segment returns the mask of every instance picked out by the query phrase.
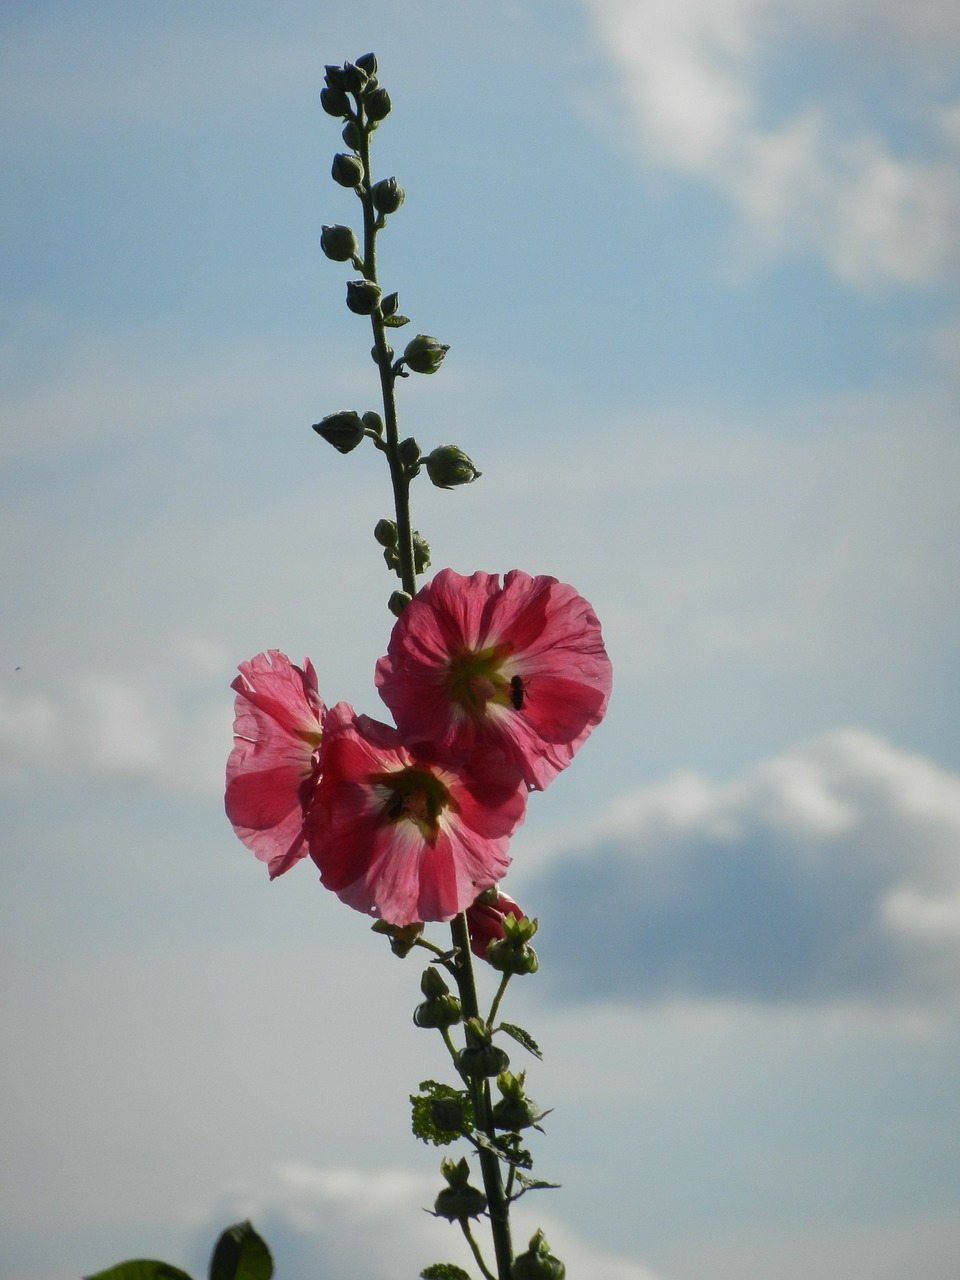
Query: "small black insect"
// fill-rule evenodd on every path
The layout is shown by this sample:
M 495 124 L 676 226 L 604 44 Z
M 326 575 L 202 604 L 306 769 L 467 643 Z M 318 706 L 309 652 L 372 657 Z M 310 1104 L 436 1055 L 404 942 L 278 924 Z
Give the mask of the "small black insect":
M 515 710 L 522 710 L 525 688 L 522 678 L 518 675 L 514 675 L 511 679 L 510 683 L 511 689 L 511 701 Z

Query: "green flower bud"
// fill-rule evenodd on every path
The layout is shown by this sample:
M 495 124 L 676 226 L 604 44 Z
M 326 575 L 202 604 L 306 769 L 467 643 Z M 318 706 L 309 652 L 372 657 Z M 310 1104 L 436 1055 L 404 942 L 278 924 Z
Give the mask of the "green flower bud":
M 328 65 L 324 67 L 325 73 L 324 79 L 327 87 L 339 89 L 345 89 L 346 85 L 344 70 L 340 65 Z
M 364 437 L 364 427 L 359 415 L 354 411 L 342 411 L 325 417 L 318 423 L 313 425 L 313 430 L 340 452 L 346 455 L 358 446 Z
M 385 355 L 386 363 L 389 364 L 393 361 L 394 352 L 393 348 L 388 344 L 385 345 Z M 370 353 L 375 364 L 380 364 L 379 354 L 376 346 L 373 346 Z
M 400 442 L 398 448 L 398 453 L 400 460 L 404 467 L 408 469 L 417 466 L 421 457 L 421 451 L 415 439 L 409 436 Z
M 406 345 L 401 361 L 414 372 L 424 374 L 432 374 L 438 370 L 450 345 L 441 343 L 435 338 L 427 335 L 419 334 Z
M 331 116 L 341 118 L 348 114 L 351 109 L 350 101 L 343 89 L 338 87 L 324 87 L 320 93 L 320 99 L 323 110 Z
M 381 304 L 381 315 L 386 318 L 395 314 L 398 308 L 398 295 L 395 291 L 383 297 Z
M 449 1185 L 438 1194 L 435 1204 L 435 1214 L 453 1221 L 479 1216 L 485 1210 L 487 1202 L 484 1194 L 469 1183 L 469 1166 L 464 1158 L 455 1164 L 452 1160 L 444 1159 L 441 1164 L 441 1171 Z
M 517 1132 L 528 1127 L 539 1127 L 538 1123 L 546 1113 L 540 1110 L 535 1102 L 525 1094 L 523 1087 L 524 1075 L 514 1076 L 510 1071 L 498 1074 L 497 1084 L 503 1097 L 492 1107 L 492 1118 L 496 1128 L 511 1132 Z
M 357 151 L 361 148 L 363 134 L 357 122 L 351 119 L 347 121 L 342 131 L 341 137 L 345 144 L 353 151 Z
M 347 61 L 342 65 L 344 88 L 349 92 L 355 94 L 361 94 L 369 78 L 368 72 L 358 64 Z M 368 55 L 364 55 L 365 60 Z
M 377 60 L 374 53 L 370 52 L 359 57 L 355 61 L 355 65 L 362 70 L 369 76 L 375 76 L 377 73 Z
M 355 155 L 348 153 L 337 153 L 334 157 L 331 168 L 331 175 L 337 183 L 347 188 L 357 188 L 363 181 L 363 165 L 361 160 Z
M 340 224 L 330 226 L 324 225 L 321 232 L 320 242 L 322 250 L 327 257 L 334 261 L 342 262 L 351 260 L 359 253 L 359 246 L 354 232 L 350 227 Z
M 430 546 L 417 531 L 413 531 L 412 537 L 414 557 L 414 567 L 417 574 L 423 573 L 431 564 Z
M 402 591 L 395 591 L 391 595 L 388 601 L 388 607 L 390 611 L 395 617 L 399 617 L 412 598 L 409 593 Z
M 384 432 L 384 424 L 380 414 L 375 411 L 367 411 L 362 416 L 362 421 L 367 431 L 381 438 Z
M 404 202 L 405 194 L 394 176 L 381 180 L 374 184 L 371 190 L 371 197 L 375 208 L 382 214 L 394 214 Z
M 539 962 L 536 952 L 529 944 L 529 939 L 533 937 L 538 927 L 538 920 L 525 917 L 518 918 L 508 914 L 503 921 L 504 936 L 500 939 L 495 939 L 488 945 L 484 958 L 492 967 L 500 972 L 519 975 L 535 973 L 539 967 Z
M 355 313 L 361 315 L 369 315 L 376 311 L 379 304 L 381 291 L 379 286 L 371 280 L 361 279 L 348 282 L 346 288 L 346 300 L 348 308 Z
M 509 1065 L 509 1058 L 505 1051 L 493 1044 L 491 1035 L 479 1018 L 471 1018 L 465 1024 L 467 1046 L 456 1054 L 458 1065 L 465 1075 L 475 1078 L 498 1076 L 502 1072 L 506 1071 Z
M 428 1111 L 431 1122 L 438 1129 L 450 1132 L 462 1132 L 467 1124 L 467 1106 L 464 1099 L 459 1097 L 436 1097 L 431 1099 L 428 1105 Z
M 419 922 L 412 923 L 406 926 L 394 926 L 383 920 L 377 920 L 371 927 L 373 932 L 386 935 L 389 939 L 392 952 L 399 958 L 404 958 L 413 948 L 423 932 L 423 924 Z
M 448 489 L 470 483 L 481 475 L 469 457 L 455 445 L 446 445 L 436 448 L 425 460 L 426 468 L 431 482 L 437 487 Z
M 390 113 L 392 105 L 389 95 L 383 87 L 378 87 L 365 96 L 364 103 L 368 119 L 374 122 L 380 122 Z
M 462 1013 L 459 999 L 450 994 L 430 999 L 419 1004 L 414 1011 L 413 1020 L 416 1027 L 442 1029 L 455 1025 L 461 1021 Z
M 539 1228 L 530 1241 L 529 1249 L 515 1258 L 511 1268 L 511 1280 L 565 1280 L 565 1265 L 549 1252 L 549 1246 L 543 1233 Z
M 398 539 L 397 525 L 394 521 L 384 518 L 377 522 L 374 531 L 374 536 L 379 545 L 386 548 L 397 547 Z

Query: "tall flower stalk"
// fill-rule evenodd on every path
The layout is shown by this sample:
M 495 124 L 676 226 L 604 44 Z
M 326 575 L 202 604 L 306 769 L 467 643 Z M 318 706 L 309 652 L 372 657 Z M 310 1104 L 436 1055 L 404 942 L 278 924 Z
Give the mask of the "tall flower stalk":
M 526 1071 L 513 1071 L 507 1048 L 542 1057 L 532 1035 L 499 1015 L 511 979 L 536 973 L 540 962 L 531 944 L 539 924 L 498 888 L 510 865 L 509 845 L 532 793 L 542 790 L 564 769 L 606 711 L 612 672 L 594 610 L 574 589 L 552 577 L 511 569 L 504 575 L 443 569 L 418 590 L 418 579 L 430 565 L 430 548 L 410 520 L 410 484 L 423 473 L 436 487 L 455 488 L 480 477 L 471 459 L 455 444 L 440 445 L 424 456 L 413 437 L 401 438 L 396 403 L 400 379 L 438 372 L 449 347 L 432 336 L 417 333 L 396 356 L 389 339 L 407 324 L 396 292 L 384 293 L 378 274 L 378 236 L 405 201 L 396 178 L 374 178 L 370 141 L 392 108 L 372 54 L 326 69 L 323 110 L 341 122 L 345 150 L 334 155 L 331 177 L 360 200 L 361 233 L 344 224 L 324 225 L 320 244 L 328 259 L 351 264 L 358 275 L 345 284 L 348 311 L 369 319 L 381 398 L 380 411 L 339 410 L 313 425 L 318 435 L 344 455 L 369 440 L 388 462 L 394 513 L 375 522 L 374 537 L 398 583 L 387 601 L 395 622 L 374 680 L 395 724 L 375 720 L 343 702 L 325 704 L 309 658 L 299 667 L 276 649 L 240 664 L 235 691 L 234 745 L 227 764 L 225 807 L 238 838 L 278 877 L 309 857 L 323 884 L 350 907 L 369 916 L 398 957 L 427 953 L 413 1024 L 439 1033 L 455 1082 L 423 1081 L 411 1099 L 414 1134 L 434 1146 L 464 1145 L 480 1170 L 478 1188 L 468 1158 L 444 1158 L 433 1214 L 458 1225 L 483 1280 L 562 1280 L 564 1269 L 539 1230 L 524 1251 L 514 1252 L 510 1208 L 523 1194 L 553 1185 L 533 1177 L 527 1135 L 546 1115 L 526 1092 Z M 211 1280 L 268 1280 L 273 1265 L 262 1241 L 246 1222 L 223 1233 L 211 1263 Z M 175 1274 L 161 1264 L 137 1262 L 103 1273 L 101 1280 L 138 1280 Z M 424 1268 L 425 1280 L 476 1280 L 448 1261 Z M 487 1008 L 478 993 L 474 959 L 491 971 L 497 985 Z M 450 938 L 441 945 L 426 936 L 427 924 L 448 922 Z M 474 1223 L 487 1222 L 492 1250 L 477 1238 Z

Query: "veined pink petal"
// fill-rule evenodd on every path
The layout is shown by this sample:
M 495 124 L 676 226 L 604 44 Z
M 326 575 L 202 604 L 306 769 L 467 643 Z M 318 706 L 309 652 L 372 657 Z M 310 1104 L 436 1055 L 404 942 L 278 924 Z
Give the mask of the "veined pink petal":
M 231 686 L 235 691 L 234 746 L 227 763 L 225 809 L 239 839 L 267 864 L 271 879 L 286 871 L 307 854 L 303 825 L 312 804 L 319 774 L 319 747 L 325 708 L 318 694 L 315 670 L 307 658 L 301 670 L 279 651 L 272 650 L 242 664 Z
M 598 621 L 590 605 L 572 587 L 547 576 L 533 577 L 515 569 L 506 575 L 501 587 L 498 576 L 480 571 L 466 578 L 446 568 L 420 590 L 397 620 L 386 654 L 377 664 L 376 683 L 405 738 L 434 741 L 457 753 L 469 753 L 481 745 L 496 745 L 513 760 L 530 788 L 542 789 L 563 769 L 606 711 L 613 677 Z
M 397 730 L 355 713 L 347 703 L 339 703 L 326 714 L 321 759 L 321 783 L 308 826 L 310 854 L 320 871 L 322 882 L 353 908 L 401 926 L 419 921 L 448 920 L 470 906 L 481 892 L 496 882 L 508 868 L 508 840 L 525 815 L 525 791 L 518 773 L 500 754 L 481 753 L 467 765 L 428 745 L 407 746 Z

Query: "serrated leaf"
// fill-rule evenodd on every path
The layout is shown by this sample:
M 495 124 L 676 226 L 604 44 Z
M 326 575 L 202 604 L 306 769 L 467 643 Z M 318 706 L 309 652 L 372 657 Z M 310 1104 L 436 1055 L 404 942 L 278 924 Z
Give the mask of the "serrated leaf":
M 560 1189 L 560 1184 L 553 1184 L 543 1180 L 525 1177 L 522 1173 L 517 1173 L 516 1178 L 524 1191 L 536 1189 Z
M 497 1029 L 503 1031 L 519 1043 L 539 1060 L 543 1058 L 542 1052 L 533 1037 L 522 1028 L 514 1024 L 501 1023 Z
M 398 328 L 410 323 L 410 318 L 401 314 L 394 314 L 383 319 L 384 328 Z
M 420 1274 L 421 1280 L 471 1280 L 469 1274 L 457 1265 L 449 1263 L 436 1263 L 424 1268 Z
M 227 1228 L 221 1235 L 214 1249 L 209 1268 L 209 1280 L 270 1280 L 273 1274 L 273 1262 L 267 1245 L 254 1229 L 248 1220 Z
M 165 1262 L 154 1260 L 139 1259 L 127 1261 L 85 1278 L 85 1280 L 192 1280 L 187 1273 Z

